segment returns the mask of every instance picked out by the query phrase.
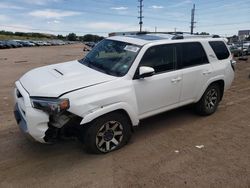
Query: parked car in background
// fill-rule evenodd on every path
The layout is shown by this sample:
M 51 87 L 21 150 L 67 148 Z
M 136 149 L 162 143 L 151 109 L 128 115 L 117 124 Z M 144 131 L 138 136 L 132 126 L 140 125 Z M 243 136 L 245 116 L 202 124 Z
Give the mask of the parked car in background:
M 5 47 L 5 45 L 3 41 L 0 41 L 0 49 L 4 49 Z
M 246 54 L 250 54 L 250 42 L 248 41 L 244 43 L 243 46 L 243 50 L 244 50 Z
M 92 48 L 97 44 L 94 42 L 85 42 L 83 43 L 91 48 Z
M 28 41 L 34 44 L 35 46 L 39 46 L 40 45 L 36 42 L 38 41 L 32 40 L 34 41 Z
M 43 46 L 56 46 L 68 44 L 73 44 L 75 43 L 70 41 L 54 40 L 46 40 L 40 41 L 34 40 L 17 40 L 13 39 L 15 40 L 2 40 L 0 43 L 0 49 L 12 48 L 23 47 Z
M 23 45 L 13 40 L 7 40 L 7 43 L 11 45 L 13 48 L 22 47 L 23 47 Z
M 10 43 L 6 40 L 2 41 L 3 45 L 4 43 L 4 47 L 5 49 L 8 48 L 6 49 L 11 48 L 14 47 L 10 44 L 12 43 Z
M 233 52 L 235 53 L 233 53 L 236 57 L 239 56 L 243 56 L 247 54 L 247 49 L 245 48 L 243 43 L 236 43 L 232 45 L 234 47 L 231 47 Z
M 83 51 L 89 51 L 97 44 L 94 42 L 84 42 L 82 43 L 86 46 L 83 47 Z
M 24 47 L 31 47 L 35 46 L 35 44 L 28 41 L 22 40 L 13 40 L 16 42 L 20 44 Z
M 38 46 L 45 46 L 47 44 L 45 42 L 41 41 L 32 41 Z
M 236 57 L 240 56 L 242 52 L 242 50 L 238 47 L 235 45 L 230 45 L 228 46 L 229 48 L 231 53 Z

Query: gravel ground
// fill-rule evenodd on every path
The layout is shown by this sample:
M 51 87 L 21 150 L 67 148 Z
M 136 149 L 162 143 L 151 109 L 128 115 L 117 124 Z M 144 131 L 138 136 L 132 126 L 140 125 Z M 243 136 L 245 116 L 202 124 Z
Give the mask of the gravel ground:
M 168 112 L 143 120 L 135 132 L 129 144 L 120 150 L 104 155 L 92 155 L 85 152 L 82 145 L 77 140 L 61 141 L 53 145 L 45 145 L 31 142 L 25 138 L 19 130 L 12 113 L 13 105 L 12 93 L 15 81 L 24 73 L 35 67 L 77 59 L 83 56 L 82 45 L 69 45 L 65 46 L 0 50 L 0 142 L 0 187 L 124 187 L 250 187 L 250 77 L 250 56 L 248 61 L 238 61 L 235 80 L 230 90 L 226 92 L 217 112 L 213 115 L 208 117 L 202 117 L 195 115 L 190 106 Z M 205 146 L 200 149 L 196 147 L 201 145 Z

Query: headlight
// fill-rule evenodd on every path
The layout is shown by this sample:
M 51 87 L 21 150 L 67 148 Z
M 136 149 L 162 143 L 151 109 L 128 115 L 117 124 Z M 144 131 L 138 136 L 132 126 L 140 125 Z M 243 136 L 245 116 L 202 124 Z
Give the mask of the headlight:
M 49 114 L 53 114 L 62 112 L 68 110 L 70 106 L 69 99 L 63 99 L 45 98 L 41 98 L 35 97 L 37 98 L 31 98 L 31 102 L 33 107 L 37 109 L 39 109 L 49 113 Z

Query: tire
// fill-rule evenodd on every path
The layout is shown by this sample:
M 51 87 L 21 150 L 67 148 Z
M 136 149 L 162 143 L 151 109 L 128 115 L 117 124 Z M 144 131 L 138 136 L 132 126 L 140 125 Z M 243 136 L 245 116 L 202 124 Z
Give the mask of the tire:
M 98 154 L 103 153 L 108 153 L 115 150 L 119 149 L 125 145 L 129 140 L 131 136 L 131 125 L 130 121 L 127 117 L 127 116 L 121 113 L 117 112 L 113 112 L 108 114 L 107 114 L 100 117 L 92 121 L 84 132 L 83 138 L 84 142 L 87 152 L 92 153 Z
M 213 114 L 216 110 L 221 99 L 221 92 L 218 84 L 213 84 L 208 87 L 199 101 L 195 104 L 195 109 L 197 114 L 198 113 L 200 115 L 207 116 Z

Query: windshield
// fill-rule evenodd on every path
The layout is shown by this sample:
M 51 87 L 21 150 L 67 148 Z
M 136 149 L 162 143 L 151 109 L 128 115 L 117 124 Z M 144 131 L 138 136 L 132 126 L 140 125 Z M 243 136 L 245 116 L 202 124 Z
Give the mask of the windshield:
M 99 43 L 81 60 L 79 60 L 79 62 L 85 65 L 98 71 L 100 71 L 110 75 L 117 76 L 124 76 L 128 71 L 138 53 L 140 49 L 140 47 L 136 45 L 130 44 L 125 42 L 117 41 L 106 39 L 104 39 Z

